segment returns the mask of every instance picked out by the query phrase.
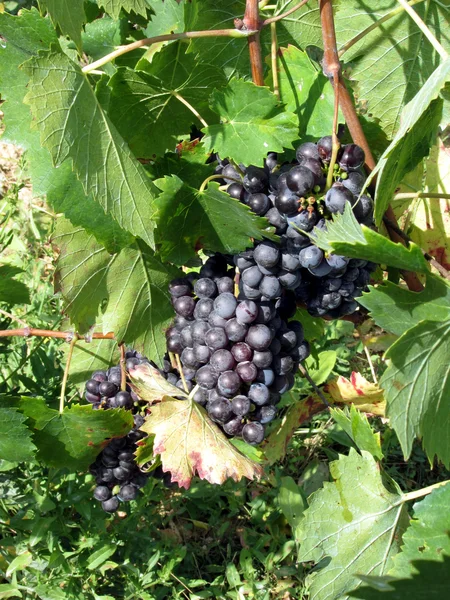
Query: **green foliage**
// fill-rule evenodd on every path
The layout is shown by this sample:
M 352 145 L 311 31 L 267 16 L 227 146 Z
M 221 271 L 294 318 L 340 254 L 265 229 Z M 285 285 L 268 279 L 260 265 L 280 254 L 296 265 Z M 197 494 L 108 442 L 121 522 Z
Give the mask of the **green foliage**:
M 284 148 L 290 148 L 294 140 L 298 138 L 296 120 L 294 114 L 287 112 L 278 104 L 276 96 L 267 89 L 239 79 L 232 79 L 223 91 L 214 91 L 211 95 L 211 109 L 220 116 L 220 124 L 207 126 L 204 130 L 205 134 L 203 141 L 207 150 L 217 152 L 222 156 L 230 156 L 237 162 L 262 166 L 264 156 L 260 149 L 282 152 Z
M 0 301 L 10 305 L 19 304 L 28 304 L 30 300 L 29 292 L 25 284 L 14 279 L 14 277 L 23 271 L 19 268 L 10 266 L 11 265 L 0 265 Z
M 98 4 L 103 7 L 105 11 L 115 19 L 118 19 L 122 9 L 127 12 L 131 12 L 132 11 L 145 17 L 147 5 L 146 0 L 99 0 Z
M 350 410 L 331 409 L 330 413 L 335 420 L 361 451 L 369 452 L 375 458 L 379 460 L 383 458 L 380 441 L 380 434 L 373 431 L 365 415 L 357 410 L 352 403 Z
M 44 3 L 54 23 L 59 26 L 63 34 L 69 36 L 76 44 L 77 48 L 81 51 L 82 45 L 81 37 L 82 27 L 86 20 L 86 16 L 84 12 L 84 4 L 83 0 L 51 0 L 45 0 Z
M 26 417 L 21 414 L 14 408 L 4 408 L 0 406 L 0 458 L 12 462 L 29 461 L 33 459 L 34 452 L 36 449 L 31 440 L 31 435 L 30 431 L 24 422 L 26 421 Z

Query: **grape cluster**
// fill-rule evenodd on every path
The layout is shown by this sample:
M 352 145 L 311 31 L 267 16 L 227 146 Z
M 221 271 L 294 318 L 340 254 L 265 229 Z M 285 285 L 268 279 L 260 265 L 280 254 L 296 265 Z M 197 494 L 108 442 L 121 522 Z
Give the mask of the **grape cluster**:
M 106 371 L 101 370 L 94 372 L 85 387 L 85 398 L 96 409 L 122 408 L 133 411 L 134 425 L 130 432 L 124 437 L 112 439 L 90 467 L 90 471 L 96 478 L 96 486 L 93 494 L 95 499 L 101 501 L 103 509 L 107 512 L 114 513 L 119 507 L 120 501 L 130 501 L 136 498 L 139 489 L 147 483 L 148 475 L 141 470 L 136 463 L 134 454 L 137 448 L 137 442 L 145 437 L 145 433 L 138 429 L 144 424 L 144 418 L 139 412 L 137 403 L 139 399 L 129 387 L 124 391 L 120 391 L 121 379 L 121 366 L 114 366 Z M 131 369 L 143 362 L 149 361 L 135 351 L 127 351 L 126 356 L 126 368 Z
M 278 412 L 276 406 L 282 394 L 291 389 L 294 383 L 294 373 L 299 363 L 309 355 L 309 345 L 304 339 L 302 325 L 296 321 L 286 322 L 295 312 L 295 295 L 291 294 L 276 301 L 267 299 L 256 302 L 234 294 L 234 281 L 226 257 L 217 254 L 208 259 L 198 274 L 191 273 L 186 277 L 172 281 L 169 287 L 176 316 L 173 325 L 166 332 L 168 352 L 179 354 L 185 383 L 178 371 L 166 364 L 167 379 L 180 388 L 193 393 L 193 399 L 206 408 L 210 418 L 218 424 L 228 436 L 240 435 L 247 443 L 258 444 L 264 439 L 264 425 L 272 421 Z
M 361 194 L 366 178 L 362 169 L 365 158 L 364 151 L 355 144 L 345 145 L 339 149 L 331 188 L 324 194 L 332 147 L 331 135 L 314 142 L 305 142 L 296 149 L 296 162 L 279 165 L 277 154 L 269 151 L 263 168 L 243 165 L 235 166 L 227 160 L 218 160 L 217 173 L 221 174 L 230 196 L 248 205 L 253 212 L 268 219 L 281 239 L 279 243 L 263 241 L 235 257 L 235 263 L 240 272 L 239 290 L 242 297 L 251 300 L 273 300 L 281 297 L 285 290 L 294 290 L 299 301 L 305 304 L 310 314 L 336 318 L 353 313 L 358 306 L 355 300 L 368 283 L 376 265 L 360 260 L 353 260 L 321 250 L 309 236 L 314 228 L 326 230 L 327 220 L 335 213 L 343 213 L 347 202 L 351 204 L 356 219 L 363 224 L 373 227 L 373 200 L 366 194 Z

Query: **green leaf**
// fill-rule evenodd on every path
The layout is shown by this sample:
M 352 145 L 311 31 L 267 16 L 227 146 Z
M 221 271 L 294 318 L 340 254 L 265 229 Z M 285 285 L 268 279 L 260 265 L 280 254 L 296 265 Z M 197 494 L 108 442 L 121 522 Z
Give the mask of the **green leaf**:
M 349 72 L 357 96 L 367 113 L 375 120 L 380 122 L 390 140 L 402 124 L 403 118 L 400 110 L 420 91 L 427 87 L 427 80 L 439 62 L 440 58 L 417 25 L 405 12 L 400 13 L 374 29 L 346 52 L 342 58 L 351 68 Z M 336 35 L 339 48 L 398 6 L 390 0 L 381 0 L 362 6 L 359 0 L 348 0 L 339 3 L 335 18 Z M 442 23 L 448 21 L 448 3 L 431 0 L 427 5 L 420 3 L 414 6 L 414 10 L 425 22 L 439 41 L 450 51 L 449 36 L 442 27 Z
M 353 214 L 350 203 L 346 203 L 344 214 L 335 214 L 332 221 L 327 222 L 327 232 L 314 228 L 313 232 L 314 242 L 323 249 L 352 258 L 359 258 L 378 263 L 411 271 L 428 272 L 428 264 L 419 247 L 411 243 L 408 249 L 400 243 L 395 243 L 363 225 L 359 224 Z
M 62 414 L 55 410 L 48 407 L 43 398 L 28 398 L 22 397 L 19 403 L 19 408 L 32 423 L 31 427 L 34 431 L 34 441 L 38 449 L 38 457 L 48 465 L 57 468 L 86 469 L 105 446 L 108 439 L 126 435 L 133 426 L 133 418 L 129 411 L 122 409 L 94 410 L 91 405 L 76 405 L 66 406 Z
M 349 593 L 350 597 L 358 598 L 360 600 L 380 600 L 380 594 L 382 600 L 429 600 L 432 596 L 437 599 L 446 598 L 450 590 L 450 557 L 443 555 L 442 560 L 438 562 L 434 561 L 418 560 L 414 562 L 414 567 L 417 572 L 412 578 L 404 579 L 393 579 L 389 577 L 365 577 L 361 576 L 361 579 L 372 587 L 365 586 L 360 588 L 355 592 Z
M 87 567 L 90 571 L 96 569 L 109 559 L 117 550 L 117 545 L 107 544 L 97 550 L 90 555 L 87 562 Z
M 185 53 L 186 45 L 183 41 L 165 48 L 154 57 L 151 63 L 144 59 L 139 62 L 136 70 L 120 68 L 110 81 L 111 93 L 109 116 L 134 153 L 141 158 L 148 158 L 163 155 L 166 150 L 174 150 L 181 136 L 189 134 L 193 122 L 200 128 L 201 122 L 193 110 L 209 123 L 218 122 L 218 118 L 209 108 L 208 97 L 211 90 L 223 87 L 226 79 L 215 67 L 199 62 L 195 56 Z
M 441 322 L 450 319 L 450 285 L 442 278 L 428 273 L 426 277 L 426 286 L 422 292 L 413 292 L 387 281 L 382 286 L 374 287 L 369 285 L 369 291 L 358 298 L 358 302 L 368 309 L 372 317 L 380 327 L 397 335 L 401 335 L 409 329 L 424 320 Z
M 401 552 L 394 557 L 393 568 L 389 571 L 389 575 L 400 578 L 409 577 L 417 573 L 416 562 L 413 566 L 413 561 L 425 560 L 432 561 L 441 561 L 443 554 L 450 555 L 450 540 L 449 536 L 450 526 L 450 516 L 448 510 L 450 499 L 450 485 L 448 484 L 431 491 L 432 493 L 419 502 L 414 504 L 414 515 L 408 528 L 403 536 Z
M 422 438 L 425 450 L 430 460 L 436 455 L 446 466 L 450 466 L 450 423 L 448 419 L 450 395 L 450 319 L 443 322 L 422 322 L 407 331 L 390 347 L 386 354 L 389 366 L 381 378 L 380 385 L 384 388 L 387 405 L 387 414 L 397 435 L 405 457 L 409 457 L 414 439 L 417 435 Z
M 234 254 L 244 250 L 251 245 L 250 237 L 259 240 L 265 236 L 270 238 L 272 229 L 266 219 L 257 216 L 246 206 L 220 190 L 218 182 L 210 182 L 206 190 L 201 192 L 183 183 L 181 179 L 175 175 L 154 182 L 162 191 L 157 200 L 158 218 L 157 240 L 162 258 L 178 265 L 182 265 L 195 256 L 199 248 L 230 254 Z
M 18 588 L 14 585 L 12 584 L 0 584 L 0 599 L 5 599 L 15 597 L 22 598 L 22 594 Z
M 102 110 L 90 85 L 79 66 L 72 62 L 66 55 L 54 52 L 47 52 L 29 60 L 23 68 L 30 76 L 30 86 L 25 101 L 30 104 L 35 121 L 39 124 L 42 144 L 50 150 L 55 166 L 59 166 L 67 159 L 71 159 L 76 173 L 83 185 L 86 195 L 92 195 L 105 211 L 113 216 L 122 228 L 145 240 L 149 245 L 153 246 L 154 210 L 152 203 L 155 191 L 142 166 L 130 153 L 125 143 Z M 48 111 L 48 102 L 51 97 L 52 110 Z M 85 128 L 84 123 L 90 123 L 89 129 Z
M 75 344 L 69 370 L 69 381 L 76 385 L 80 392 L 84 391 L 85 384 L 95 370 L 106 370 L 111 366 L 119 364 L 120 358 L 120 352 L 116 341 L 108 339 L 99 340 L 95 339 L 88 343 L 81 341 Z
M 25 284 L 12 278 L 22 270 L 7 265 L 0 265 L 0 301 L 10 305 L 19 304 L 29 304 L 30 302 L 29 290 Z
M 305 361 L 309 374 L 317 386 L 318 386 L 326 382 L 336 363 L 337 355 L 336 351 L 330 350 L 320 352 L 315 356 L 310 355 Z
M 86 16 L 84 10 L 84 0 L 45 0 L 45 4 L 55 26 L 59 26 L 63 35 L 69 36 L 73 40 L 80 51 L 82 47 L 81 35 L 82 27 L 86 20 Z
M 99 5 L 110 15 L 115 19 L 118 19 L 122 9 L 129 13 L 133 11 L 134 13 L 142 15 L 144 18 L 147 15 L 146 10 L 146 0 L 99 0 Z
M 212 172 L 211 165 L 205 163 L 209 157 L 203 146 L 197 139 L 192 142 L 182 142 L 178 144 L 176 152 L 166 152 L 164 156 L 147 167 L 147 169 L 153 180 L 161 179 L 166 175 L 176 175 L 186 184 L 196 189 L 199 187 L 204 180 L 211 176 Z
M 205 136 L 202 140 L 207 150 L 217 152 L 224 157 L 232 157 L 237 163 L 252 164 L 262 166 L 265 155 L 268 151 L 282 152 L 284 148 L 292 148 L 292 142 L 298 138 L 298 129 L 297 120 L 294 114 L 282 109 L 275 95 L 268 89 L 240 79 L 232 79 L 224 91 L 214 91 L 211 95 L 211 109 L 220 116 L 220 124 L 210 126 L 205 128 Z
M 34 458 L 35 446 L 31 440 L 31 433 L 26 424 L 25 425 L 26 418 L 14 408 L 8 407 L 1 407 L 2 401 L 0 407 L 0 458 L 12 462 L 30 461 Z
M 324 319 L 310 315 L 307 310 L 303 308 L 297 307 L 297 310 L 294 319 L 301 322 L 304 330 L 304 336 L 307 341 L 311 341 L 319 339 L 323 336 L 324 330 Z
M 95 61 L 112 52 L 126 40 L 127 28 L 124 18 L 118 21 L 108 17 L 106 15 L 102 18 L 94 21 L 85 25 L 85 30 L 82 34 L 83 51 Z M 111 74 L 115 72 L 115 68 L 108 63 L 102 67 L 105 72 Z
M 380 440 L 380 433 L 375 433 L 371 427 L 366 416 L 355 408 L 352 403 L 350 410 L 344 410 L 331 408 L 330 413 L 338 424 L 353 441 L 360 450 L 368 452 L 376 459 L 381 460 L 383 457 Z
M 384 486 L 377 463 L 369 453 L 363 451 L 361 456 L 354 449 L 350 449 L 349 456 L 343 456 L 329 465 L 334 483 L 325 482 L 324 487 L 311 495 L 309 499 L 309 508 L 305 511 L 298 538 L 301 543 L 299 561 L 323 562 L 311 577 L 310 600 L 322 600 L 339 598 L 362 583 L 358 580 L 358 573 L 384 575 L 391 565 L 392 557 L 398 552 L 401 535 L 407 523 L 407 512 L 402 503 L 402 495 L 391 492 Z
M 397 187 L 407 172 L 412 170 L 429 151 L 441 118 L 442 106 L 442 100 L 438 98 L 440 91 L 446 82 L 450 80 L 450 57 L 436 69 L 416 95 L 403 109 L 401 115 L 401 125 L 397 133 L 389 146 L 385 151 L 371 175 L 378 178 L 375 197 L 375 222 L 379 225 Z
M 8 566 L 6 573 L 6 577 L 10 578 L 13 573 L 26 569 L 31 563 L 33 559 L 33 555 L 29 550 L 17 555 Z
M 282 477 L 277 498 L 278 505 L 292 529 L 294 531 L 298 528 L 302 520 L 304 511 L 307 507 L 307 502 L 303 497 L 301 489 L 297 484 L 292 477 Z
M 281 100 L 286 106 L 287 110 L 297 115 L 299 123 L 299 137 L 303 138 L 305 136 L 317 138 L 327 135 L 332 130 L 334 109 L 334 96 L 333 89 L 328 80 L 313 64 L 307 54 L 294 46 L 290 46 L 286 48 L 280 48 L 278 53 L 279 65 L 279 87 Z M 266 85 L 272 85 L 272 70 L 266 79 Z
M 315 46 L 322 49 L 322 33 L 319 6 L 314 5 L 314 3 L 308 3 L 277 23 L 277 34 L 278 44 L 282 46 L 289 44 L 299 45 L 303 51 L 308 47 Z M 276 5 L 275 15 L 282 14 L 299 4 L 297 0 L 277 0 Z M 336 2 L 336 10 L 339 8 L 340 2 Z M 268 47 L 266 53 L 270 53 Z
M 145 37 L 151 37 L 173 33 L 177 33 L 185 31 L 185 8 L 187 3 L 176 0 L 165 0 L 164 3 L 159 0 L 148 1 L 155 13 L 151 16 L 151 20 L 148 24 L 145 30 Z
M 157 362 L 161 362 L 166 351 L 166 345 L 164 331 L 169 325 L 174 316 L 167 284 L 179 274 L 178 270 L 163 264 L 143 242 L 137 242 L 132 246 L 122 249 L 119 253 L 111 255 L 90 235 L 80 228 L 75 228 L 66 220 L 60 219 L 54 241 L 60 248 L 57 273 L 57 288 L 61 291 L 66 303 L 66 311 L 79 332 L 85 332 L 94 324 L 101 307 L 102 315 L 101 324 L 103 333 L 114 332 L 116 339 L 128 343 Z

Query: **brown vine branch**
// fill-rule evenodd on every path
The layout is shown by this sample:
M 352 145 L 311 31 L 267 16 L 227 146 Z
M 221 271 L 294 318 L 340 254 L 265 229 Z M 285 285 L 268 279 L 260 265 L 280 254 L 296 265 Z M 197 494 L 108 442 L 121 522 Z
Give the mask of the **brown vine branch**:
M 329 77 L 334 77 L 338 72 L 338 83 L 337 87 L 339 95 L 339 103 L 349 130 L 352 140 L 364 150 L 366 158 L 366 165 L 369 171 L 373 170 L 376 164 L 355 109 L 353 102 L 346 87 L 341 73 L 335 33 L 332 0 L 319 0 L 320 11 L 324 49 L 324 72 Z M 402 275 L 409 289 L 413 291 L 422 291 L 423 287 L 418 277 L 415 273 L 403 271 Z M 394 229 L 388 227 L 389 237 L 394 241 L 399 242 L 405 245 L 405 241 L 396 233 Z M 391 206 L 388 206 L 385 214 L 390 221 L 397 222 Z M 339 68 L 335 63 L 339 63 Z
M 32 328 L 14 329 L 0 330 L 0 337 L 43 337 L 56 338 L 68 340 L 72 338 L 72 335 L 78 341 L 84 341 L 88 342 L 88 339 L 76 333 L 70 332 L 48 330 Z M 98 333 L 94 333 L 88 337 L 92 339 L 114 339 L 114 333 L 111 332 L 106 334 Z
M 252 79 L 255 84 L 259 86 L 264 86 L 263 71 L 264 73 L 260 40 L 260 34 L 261 22 L 259 16 L 259 9 L 258 0 L 246 0 L 246 8 L 243 20 L 243 24 L 248 31 L 257 31 L 248 37 L 248 45 L 251 65 Z
M 284 13 L 264 20 L 261 25 L 261 27 L 263 27 L 276 22 L 285 18 L 293 13 L 299 9 L 309 1 L 310 0 L 302 0 L 302 1 Z

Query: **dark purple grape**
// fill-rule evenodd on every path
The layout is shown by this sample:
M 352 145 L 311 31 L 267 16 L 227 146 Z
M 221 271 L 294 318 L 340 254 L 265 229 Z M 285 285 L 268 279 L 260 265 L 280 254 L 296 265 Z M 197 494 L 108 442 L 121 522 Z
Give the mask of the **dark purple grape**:
M 247 285 L 254 288 L 257 288 L 259 284 L 262 279 L 263 275 L 257 265 L 255 265 L 243 271 L 241 277 L 242 281 Z
M 212 351 L 224 348 L 228 345 L 229 340 L 227 335 L 224 329 L 220 327 L 211 327 L 205 336 L 205 343 Z
M 115 399 L 115 403 L 117 408 L 120 408 L 131 409 L 133 405 L 133 402 L 130 393 L 126 391 L 121 391 L 116 394 Z
M 85 390 L 91 394 L 95 395 L 99 395 L 99 387 L 100 383 L 100 382 L 94 379 L 91 379 L 87 381 L 85 386 Z M 100 394 L 100 395 L 104 395 L 102 394 Z
M 226 325 L 227 320 L 220 316 L 217 312 L 213 310 L 209 315 L 208 318 L 208 324 L 213 328 L 219 327 L 224 329 Z
M 189 367 L 196 368 L 200 366 L 197 360 L 196 360 L 194 351 L 192 347 L 188 347 L 183 350 L 183 351 L 180 358 L 183 365 Z
M 314 179 L 314 191 L 320 191 L 324 189 L 326 184 L 326 178 L 323 172 L 322 167 L 320 160 L 316 160 L 308 158 L 301 161 L 300 165 L 308 169 L 312 172 Z
M 257 373 L 256 381 L 257 383 L 261 383 L 267 386 L 271 386 L 273 383 L 275 378 L 275 374 L 273 370 L 268 368 L 266 369 L 259 369 Z
M 231 402 L 232 410 L 236 416 L 242 417 L 246 415 L 250 412 L 251 408 L 251 403 L 247 396 L 242 395 L 238 395 L 233 398 Z
M 177 278 L 179 279 L 172 280 L 169 284 L 168 289 L 169 287 L 169 292 L 173 298 L 190 295 L 192 291 L 192 287 L 190 283 L 187 279 L 183 278 Z
M 219 349 L 214 352 L 211 357 L 210 362 L 210 366 L 218 373 L 219 373 L 233 369 L 235 366 L 235 360 L 231 352 L 225 349 Z
M 307 268 L 314 268 L 318 267 L 321 263 L 323 259 L 324 255 L 321 249 L 314 245 L 311 245 L 306 248 L 302 249 L 299 254 L 299 260 L 302 267 Z
M 250 327 L 245 340 L 248 345 L 254 350 L 262 351 L 267 349 L 270 344 L 272 339 L 272 335 L 270 329 L 265 325 L 261 324 L 257 324 Z
M 194 353 L 195 358 L 198 363 L 205 364 L 209 362 L 211 356 L 211 352 L 210 348 L 205 345 L 202 345 L 196 342 L 195 342 L 193 347 Z
M 317 148 L 319 156 L 323 162 L 327 163 L 330 162 L 332 153 L 332 136 L 323 136 L 317 143 Z
M 232 198 L 243 201 L 245 194 L 245 192 L 244 188 L 241 184 L 233 182 L 227 188 L 227 192 Z
M 195 309 L 193 315 L 196 320 L 207 320 L 209 316 L 213 309 L 214 304 L 212 298 L 202 298 L 197 301 Z
M 85 393 L 85 397 L 88 402 L 92 404 L 95 404 L 99 402 L 101 398 L 101 396 L 97 394 L 93 394 L 89 392 L 86 391 Z
M 267 268 L 274 267 L 278 262 L 280 255 L 279 249 L 277 245 L 272 242 L 268 241 L 263 241 L 255 248 L 254 253 L 254 259 L 257 263 L 257 264 Z
M 235 436 L 239 435 L 242 431 L 244 424 L 242 423 L 240 418 L 236 417 L 232 419 L 223 424 L 223 429 L 226 434 L 230 436 Z
M 266 350 L 264 351 L 255 351 L 253 354 L 253 362 L 258 368 L 262 369 L 269 368 L 271 364 L 273 359 L 273 355 L 271 351 Z
M 191 326 L 192 337 L 194 343 L 200 343 L 205 344 L 205 339 L 206 334 L 211 327 L 208 322 L 202 321 L 195 321 Z
M 236 318 L 240 323 L 245 324 L 249 324 L 253 322 L 257 318 L 258 314 L 258 305 L 254 301 L 250 300 L 244 300 L 237 305 L 236 310 Z
M 235 369 L 242 381 L 246 383 L 250 383 L 254 381 L 257 375 L 257 367 L 251 362 L 248 361 L 244 362 L 239 362 Z
M 271 225 L 275 227 L 277 235 L 282 235 L 286 231 L 287 227 L 286 218 L 276 207 L 271 207 L 265 215 Z
M 209 403 L 207 409 L 209 415 L 212 420 L 219 423 L 224 423 L 234 416 L 231 406 L 230 400 L 224 399 L 220 399 Z
M 255 213 L 262 216 L 266 214 L 269 209 L 271 205 L 269 198 L 265 194 L 261 193 L 254 194 L 250 194 L 246 202 L 250 209 Z
M 226 397 L 231 397 L 235 395 L 238 391 L 241 385 L 241 381 L 239 375 L 234 371 L 229 370 L 224 372 L 219 375 L 217 386 L 219 393 Z
M 231 352 L 236 362 L 240 362 L 251 361 L 253 356 L 253 352 L 247 343 L 240 342 L 233 345 L 231 349 Z
M 264 277 L 260 284 L 259 290 L 263 296 L 267 299 L 271 300 L 280 297 L 282 290 L 280 282 L 278 278 L 274 276 L 264 276 Z
M 240 342 L 244 340 L 247 333 L 248 329 L 247 325 L 241 323 L 235 318 L 231 318 L 233 319 L 228 320 L 226 325 L 225 330 L 228 336 L 228 339 L 232 342 Z
M 246 252 L 241 254 L 236 257 L 235 258 L 235 263 L 238 268 L 241 272 L 255 265 L 255 261 L 253 259 L 253 251 L 251 251 L 251 253 Z
M 373 208 L 374 206 L 373 201 L 368 195 L 363 195 L 356 199 L 353 205 L 353 211 L 356 218 L 359 222 L 366 225 L 371 225 L 373 218 Z
M 344 283 L 345 282 L 352 282 L 356 280 L 358 278 L 359 274 L 359 270 L 356 266 L 352 268 L 348 268 L 342 278 Z
M 322 278 L 326 276 L 330 273 L 332 269 L 325 258 L 323 258 L 322 262 L 316 267 L 310 267 L 308 271 L 316 277 Z
M 208 400 L 208 391 L 202 388 L 200 386 L 195 393 L 192 398 L 195 402 L 203 406 L 205 406 Z
M 107 380 L 107 376 L 106 372 L 102 370 L 99 370 L 94 372 L 91 379 L 95 380 L 99 382 L 102 382 Z
M 227 183 L 233 183 L 233 180 L 238 180 L 238 181 L 242 179 L 241 175 L 238 172 L 233 165 L 229 164 L 228 164 L 222 169 L 222 174 L 224 178 Z
M 110 498 L 109 499 L 102 502 L 102 507 L 105 512 L 113 513 L 114 512 L 118 509 L 119 505 L 119 501 L 117 497 L 115 496 L 114 496 Z
M 237 304 L 237 301 L 235 297 L 232 293 L 223 293 L 218 296 L 214 301 L 214 309 L 218 315 L 225 319 L 228 319 L 234 316 Z
M 228 293 L 233 293 L 234 291 L 234 280 L 230 277 L 223 277 L 219 278 L 215 281 L 217 288 L 219 294 Z
M 194 291 L 195 295 L 199 298 L 214 298 L 217 294 L 217 289 L 216 285 L 212 279 L 208 278 L 202 278 L 198 279 L 194 285 Z
M 124 467 L 120 466 L 113 468 L 114 477 L 119 481 L 124 481 L 130 477 L 131 473 L 131 469 Z
M 117 385 L 109 381 L 105 381 L 100 384 L 98 389 L 101 396 L 105 396 L 109 398 L 115 396 L 116 392 L 117 394 L 118 389 Z
M 280 352 L 281 350 L 281 345 L 280 341 L 276 338 L 274 338 L 271 343 L 269 347 L 269 349 L 272 353 L 274 356 Z M 277 328 L 273 328 L 273 331 L 276 332 L 277 330 Z
M 295 229 L 310 232 L 316 224 L 318 220 L 318 215 L 316 211 L 306 209 L 301 211 L 292 217 L 287 217 L 287 221 L 289 226 L 294 227 Z
M 365 154 L 362 148 L 355 144 L 348 144 L 342 147 L 342 153 L 339 160 L 339 165 L 343 170 L 347 171 L 356 170 L 360 168 L 364 164 L 365 158 Z
M 255 445 L 259 444 L 263 441 L 265 432 L 264 431 L 264 427 L 261 423 L 257 422 L 251 422 L 243 426 L 242 432 L 242 437 L 245 442 L 251 445 Z
M 261 299 L 261 292 L 257 289 L 252 288 L 244 283 L 240 281 L 240 296 L 241 298 L 245 298 L 247 300 L 257 300 Z
M 192 381 L 186 379 L 186 376 L 185 379 L 185 383 L 180 379 L 175 386 L 186 393 L 188 393 L 192 391 L 194 387 Z
M 268 152 L 264 162 L 266 168 L 270 171 L 271 171 L 277 166 L 277 162 L 278 158 L 277 153 L 273 152 Z
M 178 332 L 177 335 L 172 335 L 168 338 L 167 343 L 167 348 L 168 352 L 171 352 L 176 354 L 180 354 L 183 350 L 183 345 L 181 340 L 181 336 Z
M 278 411 L 276 407 L 272 405 L 258 407 L 255 413 L 255 419 L 262 424 L 266 424 L 272 422 L 276 417 Z
M 244 188 L 251 194 L 261 192 L 268 186 L 269 180 L 268 175 L 263 168 L 256 167 L 256 166 L 252 165 L 248 166 L 244 177 L 243 184 Z
M 329 292 L 324 294 L 320 297 L 320 301 L 323 308 L 330 310 L 337 308 L 341 304 L 342 300 L 342 296 L 337 292 Z
M 181 296 L 173 300 L 173 305 L 176 313 L 186 318 L 192 316 L 194 312 L 195 308 L 195 301 L 192 297 L 188 296 Z
M 343 214 L 345 207 L 347 202 L 350 202 L 352 206 L 355 202 L 353 194 L 345 187 L 339 183 L 335 183 L 328 191 L 325 197 L 325 205 L 330 213 L 338 213 Z
M 316 143 L 310 142 L 305 142 L 299 146 L 296 150 L 296 160 L 300 163 L 305 159 L 312 159 L 318 161 L 320 160 L 320 157 Z
M 299 165 L 292 168 L 289 172 L 286 179 L 287 187 L 299 197 L 305 197 L 310 194 L 315 184 L 315 179 L 313 174 L 310 170 L 303 166 Z
M 295 273 L 289 272 L 285 270 L 281 270 L 278 276 L 278 280 L 282 287 L 286 289 L 291 289 L 291 290 L 295 289 L 298 285 L 301 279 L 301 275 L 298 271 Z
M 98 485 L 94 490 L 94 498 L 100 501 L 105 501 L 112 497 L 110 496 L 112 495 L 111 491 L 108 487 L 103 485 Z
M 180 333 L 181 340 L 184 347 L 192 347 L 194 342 L 193 339 L 192 329 L 191 326 L 186 326 Z
M 216 386 L 218 379 L 218 374 L 214 371 L 210 365 L 206 365 L 199 368 L 196 374 L 196 381 L 199 386 L 204 389 L 208 390 L 212 390 Z
M 285 270 L 290 272 L 294 272 L 298 270 L 301 266 L 299 261 L 298 254 L 292 254 L 287 252 L 287 250 L 283 250 L 281 254 L 281 267 Z
M 330 254 L 326 259 L 328 263 L 332 268 L 334 275 L 338 275 L 342 273 L 346 270 L 349 260 L 349 259 L 343 256 L 334 254 Z
M 268 403 L 270 397 L 270 393 L 268 387 L 262 383 L 253 383 L 250 387 L 248 394 L 249 399 L 256 405 L 260 406 L 264 405 Z
M 138 489 L 134 485 L 126 484 L 121 487 L 118 496 L 122 501 L 130 501 L 135 499 L 138 493 Z
M 287 187 L 285 188 L 281 188 L 278 193 L 275 200 L 275 206 L 278 211 L 283 215 L 291 215 L 295 214 L 298 210 L 299 206 L 299 197 Z
M 173 322 L 173 328 L 177 330 L 178 331 L 180 331 L 185 327 L 189 325 L 193 322 L 192 318 L 187 318 L 183 317 L 180 315 L 176 315 L 176 316 Z
M 285 375 L 293 370 L 294 364 L 293 357 L 286 355 L 288 356 L 278 356 L 275 358 L 272 366 L 277 376 L 278 375 Z
M 310 348 L 309 344 L 305 339 L 303 342 L 302 341 L 292 353 L 291 351 L 291 355 L 296 361 L 300 362 L 306 359 L 310 354 Z
M 346 178 L 341 180 L 342 185 L 351 191 L 352 195 L 358 196 L 361 192 L 364 186 L 366 179 L 365 174 L 361 171 L 352 171 L 348 173 Z

